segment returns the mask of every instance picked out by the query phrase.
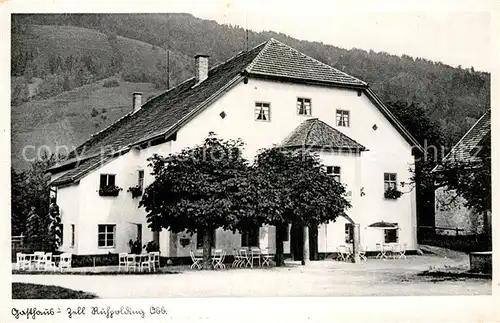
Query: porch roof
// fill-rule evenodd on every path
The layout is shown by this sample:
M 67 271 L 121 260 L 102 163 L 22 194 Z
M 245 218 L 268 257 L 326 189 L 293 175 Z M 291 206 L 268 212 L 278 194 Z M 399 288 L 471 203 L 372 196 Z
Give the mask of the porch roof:
M 288 135 L 282 143 L 282 146 L 287 148 L 298 147 L 332 148 L 339 149 L 344 149 L 362 151 L 366 150 L 365 147 L 333 127 L 322 121 L 316 118 L 312 118 L 304 121 Z

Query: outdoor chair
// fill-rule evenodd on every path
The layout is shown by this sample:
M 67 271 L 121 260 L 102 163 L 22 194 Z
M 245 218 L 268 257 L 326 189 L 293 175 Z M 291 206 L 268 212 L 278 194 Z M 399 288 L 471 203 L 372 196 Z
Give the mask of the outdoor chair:
M 71 267 L 71 263 L 72 255 L 68 253 L 64 253 L 60 255 L 59 270 L 62 272 L 64 268 L 70 269 Z
M 405 254 L 407 249 L 407 245 L 405 244 L 399 244 L 395 246 L 394 254 L 394 258 L 398 257 L 396 258 L 400 259 L 402 258 L 406 259 L 406 255 Z
M 54 261 L 53 262 L 53 257 L 52 253 L 46 253 L 43 258 L 42 262 L 44 270 L 54 270 L 55 272 L 56 266 L 56 265 Z
M 387 258 L 386 251 L 381 243 L 376 243 L 376 247 L 377 253 L 376 259 L 382 259 Z
M 225 269 L 224 261 L 226 253 L 224 250 L 218 249 L 214 251 L 214 257 L 212 257 L 212 262 L 214 269 L 218 269 L 217 268 L 221 269 Z
M 127 253 L 119 253 L 119 270 L 120 272 L 122 267 L 123 269 L 124 267 L 125 271 L 128 271 L 127 262 Z
M 257 260 L 260 268 L 261 264 L 261 249 L 257 247 L 251 247 L 250 251 L 251 255 L 251 267 L 252 269 L 255 262 L 255 260 Z
M 45 252 L 34 252 L 33 264 L 35 268 L 35 269 L 40 270 L 44 269 L 43 268 L 43 259 Z
M 25 254 L 18 252 L 16 255 L 16 269 L 20 270 L 24 270 L 29 269 L 31 264 L 29 260 L 27 259 Z
M 203 257 L 199 256 L 194 256 L 196 255 L 192 252 L 194 251 L 190 251 L 190 255 L 193 262 L 193 264 L 189 267 L 192 269 L 196 268 L 198 269 L 202 269 L 201 262 L 203 259 Z
M 366 261 L 367 261 L 366 253 L 367 247 L 365 246 L 361 247 L 360 245 L 359 255 L 360 259 Z
M 237 249 L 233 249 L 233 252 L 234 260 L 232 264 L 233 269 L 234 268 L 239 266 L 242 259 Z
M 134 272 L 138 270 L 136 269 L 140 269 L 140 262 L 137 262 L 136 259 L 136 255 L 134 254 L 127 254 L 126 267 L 128 272 L 130 268 L 134 268 Z
M 146 266 L 147 267 L 149 272 L 151 272 L 151 269 L 154 263 L 154 256 L 150 253 L 146 254 L 148 255 L 141 255 L 140 260 L 140 270 L 141 272 L 145 270 Z
M 240 258 L 240 262 L 239 267 L 244 267 L 251 266 L 251 262 L 250 258 L 248 254 L 248 250 L 246 248 L 242 248 L 239 250 Z
M 149 253 L 151 257 L 150 258 L 150 264 L 154 272 L 155 271 L 158 269 L 160 269 L 160 252 L 158 251 L 154 251 L 156 252 L 151 252 Z
M 262 267 L 266 266 L 266 264 L 269 268 L 271 266 L 270 261 L 273 257 L 273 255 L 269 253 L 269 249 L 267 246 L 267 248 L 261 251 L 262 259 Z
M 339 245 L 337 248 L 337 255 L 336 260 L 339 261 L 347 261 L 350 257 L 350 252 L 347 246 L 345 245 Z

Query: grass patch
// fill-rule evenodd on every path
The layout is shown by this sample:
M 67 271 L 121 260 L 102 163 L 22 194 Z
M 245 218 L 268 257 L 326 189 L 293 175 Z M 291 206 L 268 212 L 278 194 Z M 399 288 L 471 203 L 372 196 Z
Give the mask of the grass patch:
M 468 271 L 464 272 L 457 272 L 437 271 L 425 271 L 423 272 L 418 274 L 418 276 L 431 277 L 444 280 L 447 278 L 449 279 L 456 278 L 473 278 L 492 279 L 492 276 L 487 274 L 476 273 L 472 273 Z
M 27 283 L 12 283 L 12 298 L 15 299 L 93 299 L 98 297 L 94 294 L 88 293 L 81 291 L 77 291 L 57 286 L 49 285 L 42 285 Z

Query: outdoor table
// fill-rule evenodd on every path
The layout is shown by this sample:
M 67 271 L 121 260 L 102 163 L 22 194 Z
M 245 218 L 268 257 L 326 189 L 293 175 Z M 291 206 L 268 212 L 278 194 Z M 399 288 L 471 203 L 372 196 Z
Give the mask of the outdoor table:
M 143 254 L 129 254 L 129 256 L 133 256 L 134 258 L 135 265 L 136 267 L 138 263 L 138 265 L 139 271 L 142 272 L 141 263 L 144 261 L 148 261 L 149 259 L 149 254 L 145 253 L 141 253 Z
M 35 253 L 31 254 L 25 254 L 26 259 L 29 263 L 29 270 L 31 270 L 33 265 L 35 265 L 38 260 L 41 259 L 39 254 L 34 254 Z
M 399 243 L 383 243 L 382 246 L 383 255 L 381 258 L 383 257 L 387 259 L 388 257 L 388 256 L 392 256 L 394 260 L 395 259 L 397 247 L 399 247 Z M 389 255 L 388 254 L 389 252 Z

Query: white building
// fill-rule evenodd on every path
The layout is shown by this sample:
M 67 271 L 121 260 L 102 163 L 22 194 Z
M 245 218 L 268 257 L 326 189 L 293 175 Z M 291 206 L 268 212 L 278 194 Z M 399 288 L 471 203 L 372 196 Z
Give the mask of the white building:
M 276 40 L 272 39 L 256 47 L 241 53 L 212 69 L 208 68 L 208 56 L 201 55 L 195 56 L 196 76 L 140 106 L 140 94 L 134 93 L 133 110 L 108 128 L 94 135 L 71 154 L 68 161 L 51 169 L 52 179 L 51 185 L 57 189 L 57 202 L 60 207 L 64 231 L 62 250 L 78 254 L 95 254 L 129 252 L 128 240 L 139 237 L 144 244 L 153 239 L 153 234 L 147 226 L 145 209 L 138 208 L 139 198 L 133 198 L 128 188 L 138 184 L 143 187 L 152 182 L 147 160 L 153 153 L 166 154 L 202 143 L 211 130 L 224 139 L 241 138 L 246 144 L 244 155 L 251 161 L 258 150 L 275 144 L 312 146 L 321 150 L 320 156 L 328 171 L 336 176 L 346 185 L 353 206 L 348 212 L 349 217 L 361 226 L 361 244 L 371 250 L 375 250 L 375 244 L 386 241 L 396 241 L 407 244 L 408 250 L 416 250 L 416 194 L 407 186 L 411 175 L 409 170 L 415 161 L 412 151 L 422 149 L 364 82 L 299 52 Z M 320 253 L 335 253 L 336 247 L 349 241 L 350 222 L 341 217 L 336 222 L 321 226 L 311 234 L 313 250 Z M 263 226 L 258 233 L 243 235 L 216 229 L 215 247 L 225 249 L 229 252 L 243 244 L 259 244 L 261 248 L 275 248 L 275 228 Z M 163 229 L 159 236 L 162 257 L 189 257 L 189 251 L 197 249 L 197 236 L 185 233 L 175 234 Z M 292 230 L 284 246 L 286 253 L 299 254 L 301 235 Z M 117 196 L 99 196 L 100 186 L 114 184 L 122 189 Z M 382 221 L 396 224 L 397 230 L 379 230 L 366 227 L 373 223 Z M 384 197 L 385 188 L 396 187 L 404 193 L 399 199 L 388 199 Z

